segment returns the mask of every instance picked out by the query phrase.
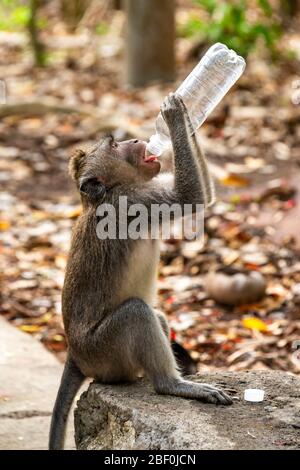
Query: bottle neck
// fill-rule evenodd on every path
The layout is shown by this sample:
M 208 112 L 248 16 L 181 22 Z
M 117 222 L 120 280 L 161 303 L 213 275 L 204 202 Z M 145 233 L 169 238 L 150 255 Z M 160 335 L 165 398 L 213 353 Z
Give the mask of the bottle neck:
M 170 140 L 164 136 L 160 134 L 156 133 L 150 137 L 150 139 L 146 147 L 147 152 L 152 155 L 159 156 L 170 146 Z

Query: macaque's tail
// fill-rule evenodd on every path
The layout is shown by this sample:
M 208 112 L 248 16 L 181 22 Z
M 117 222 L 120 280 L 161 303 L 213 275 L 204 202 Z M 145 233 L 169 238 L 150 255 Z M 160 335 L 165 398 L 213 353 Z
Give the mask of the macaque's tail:
M 49 441 L 49 450 L 62 450 L 64 446 L 65 433 L 68 415 L 74 399 L 77 392 L 85 378 L 72 359 L 68 355 L 65 365 L 53 411 L 50 430 Z

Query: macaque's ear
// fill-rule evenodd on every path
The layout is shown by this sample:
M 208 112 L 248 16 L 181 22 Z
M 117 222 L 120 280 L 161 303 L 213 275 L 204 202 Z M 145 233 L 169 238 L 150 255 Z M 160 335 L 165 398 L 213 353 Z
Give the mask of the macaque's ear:
M 77 149 L 74 154 L 74 155 L 71 156 L 69 163 L 69 171 L 71 176 L 73 180 L 77 181 L 79 171 L 86 158 L 86 152 L 80 149 Z
M 96 178 L 91 178 L 87 179 L 84 179 L 80 182 L 79 189 L 81 193 L 85 195 L 92 201 L 100 203 L 104 199 L 106 191 L 106 189 L 103 183 L 98 181 Z

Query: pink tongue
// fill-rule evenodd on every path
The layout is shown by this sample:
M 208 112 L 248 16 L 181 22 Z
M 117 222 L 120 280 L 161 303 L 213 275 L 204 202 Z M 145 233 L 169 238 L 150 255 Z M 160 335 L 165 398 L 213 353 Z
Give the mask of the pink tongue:
M 145 158 L 145 162 L 151 162 L 157 160 L 157 157 L 153 155 L 151 155 Z

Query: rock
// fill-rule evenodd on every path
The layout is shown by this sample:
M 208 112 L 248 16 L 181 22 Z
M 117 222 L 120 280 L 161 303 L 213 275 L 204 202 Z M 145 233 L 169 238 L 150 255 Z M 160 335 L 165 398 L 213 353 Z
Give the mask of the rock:
M 241 373 L 228 372 L 203 374 L 191 378 L 196 381 L 211 383 L 223 388 L 230 394 L 239 398 L 232 406 L 227 407 L 210 405 L 192 400 L 156 394 L 150 384 L 144 379 L 135 384 L 117 385 L 107 385 L 92 383 L 80 399 L 75 410 L 75 441 L 78 449 L 107 449 L 111 450 L 162 449 L 168 450 L 179 449 L 300 449 L 300 379 L 283 372 L 250 371 Z M 242 399 L 245 388 L 260 388 L 265 390 L 265 399 L 262 403 L 252 404 Z
M 222 304 L 229 305 L 239 305 L 257 302 L 264 296 L 266 289 L 266 281 L 264 277 L 261 273 L 256 271 L 240 272 L 232 268 L 228 267 L 216 272 L 212 272 L 207 275 L 204 282 L 205 289 L 209 297 Z

